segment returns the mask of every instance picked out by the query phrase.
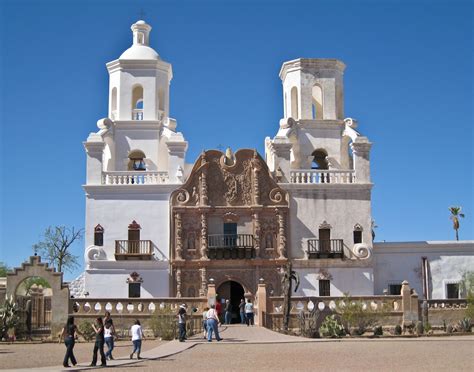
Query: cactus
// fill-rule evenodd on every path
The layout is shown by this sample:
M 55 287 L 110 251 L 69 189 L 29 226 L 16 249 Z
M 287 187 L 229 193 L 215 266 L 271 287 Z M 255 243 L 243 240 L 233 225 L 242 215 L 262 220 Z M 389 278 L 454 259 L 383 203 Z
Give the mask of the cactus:
M 6 297 L 4 304 L 0 308 L 0 327 L 1 325 L 0 334 L 0 339 L 8 339 L 8 330 L 15 327 L 19 323 L 19 318 L 18 314 L 19 310 L 18 305 L 14 301 L 12 294 L 10 297 Z
M 342 337 L 344 334 L 344 328 L 337 318 L 334 314 L 330 316 L 327 316 L 321 325 L 320 329 L 319 330 L 321 335 L 325 337 Z
M 459 321 L 457 327 L 460 332 L 471 332 L 472 330 L 472 323 L 471 319 L 466 317 Z

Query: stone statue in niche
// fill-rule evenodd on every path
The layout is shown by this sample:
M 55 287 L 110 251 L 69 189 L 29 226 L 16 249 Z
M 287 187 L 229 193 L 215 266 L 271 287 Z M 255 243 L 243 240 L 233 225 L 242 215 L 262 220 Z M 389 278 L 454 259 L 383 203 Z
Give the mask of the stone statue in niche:
M 197 249 L 195 247 L 196 234 L 193 232 L 189 232 L 187 238 L 187 249 L 189 250 L 193 250 Z
M 268 232 L 265 237 L 265 247 L 266 249 L 273 248 L 273 238 L 272 233 Z
M 196 291 L 194 287 L 192 286 L 191 285 L 188 289 L 187 294 L 188 297 L 195 297 L 196 293 Z

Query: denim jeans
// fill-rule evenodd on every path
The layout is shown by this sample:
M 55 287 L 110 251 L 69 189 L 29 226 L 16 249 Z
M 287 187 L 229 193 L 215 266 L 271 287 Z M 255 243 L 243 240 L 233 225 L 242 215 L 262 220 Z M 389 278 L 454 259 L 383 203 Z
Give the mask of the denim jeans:
M 136 340 L 134 340 L 132 341 L 134 348 L 132 354 L 136 352 L 139 354 L 141 353 L 141 348 L 142 340 L 140 339 Z
M 254 314 L 252 313 L 248 313 L 244 314 L 246 315 L 246 322 L 247 326 L 252 325 L 254 325 Z
M 225 324 L 231 324 L 232 314 L 230 311 L 226 311 L 225 314 Z
M 96 339 L 93 351 L 93 356 L 92 365 L 96 365 L 97 361 L 97 353 L 99 350 L 101 358 L 101 363 L 102 365 L 106 365 L 106 359 L 104 351 L 104 339 Z
M 186 324 L 184 323 L 178 323 L 179 335 L 179 337 L 178 335 L 180 341 L 184 341 L 186 338 Z
M 215 337 L 217 341 L 221 340 L 221 339 L 218 332 L 218 324 L 216 320 L 214 319 L 208 319 L 207 322 L 208 340 L 208 341 L 212 341 L 212 336 L 213 332 L 215 333 Z
M 113 337 L 106 337 L 105 340 L 105 344 L 107 345 L 108 349 L 109 350 L 105 353 L 106 357 L 112 357 L 112 351 L 114 348 L 114 341 Z
M 240 312 L 241 324 L 245 324 L 246 321 L 245 312 Z
M 63 363 L 64 366 L 68 365 L 69 359 L 73 365 L 77 364 L 77 362 L 73 353 L 73 349 L 75 344 L 74 338 L 70 336 L 66 336 L 68 337 L 65 337 L 65 344 L 67 348 Z

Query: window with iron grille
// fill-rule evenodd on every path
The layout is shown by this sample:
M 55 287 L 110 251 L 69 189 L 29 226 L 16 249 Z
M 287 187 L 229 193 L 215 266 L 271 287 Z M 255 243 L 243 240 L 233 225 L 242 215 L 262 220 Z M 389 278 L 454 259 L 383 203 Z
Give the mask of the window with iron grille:
M 330 280 L 319 280 L 319 296 L 330 296 Z

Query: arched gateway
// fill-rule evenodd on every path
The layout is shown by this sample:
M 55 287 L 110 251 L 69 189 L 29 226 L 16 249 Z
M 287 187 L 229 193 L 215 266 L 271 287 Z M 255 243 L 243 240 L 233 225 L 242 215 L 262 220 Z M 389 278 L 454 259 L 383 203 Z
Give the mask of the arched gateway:
M 217 287 L 216 294 L 217 300 L 221 301 L 224 310 L 225 302 L 226 300 L 230 300 L 232 313 L 231 323 L 240 323 L 239 304 L 241 300 L 245 298 L 245 292 L 244 288 L 241 284 L 233 280 L 229 280 L 224 282 Z
M 171 194 L 171 264 L 173 272 L 173 288 L 176 296 L 190 297 L 206 295 L 208 281 L 212 278 L 217 285 L 218 292 L 230 292 L 225 295 L 238 305 L 243 289 L 249 297 L 255 295 L 259 279 L 263 278 L 276 295 L 280 292 L 280 281 L 279 270 L 287 261 L 287 245 L 288 193 L 278 186 L 263 159 L 255 150 L 243 149 L 233 154 L 229 148 L 225 154 L 215 150 L 204 151 L 194 165 L 192 171 L 184 185 Z

